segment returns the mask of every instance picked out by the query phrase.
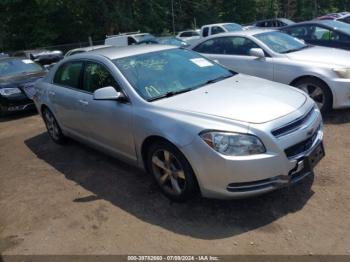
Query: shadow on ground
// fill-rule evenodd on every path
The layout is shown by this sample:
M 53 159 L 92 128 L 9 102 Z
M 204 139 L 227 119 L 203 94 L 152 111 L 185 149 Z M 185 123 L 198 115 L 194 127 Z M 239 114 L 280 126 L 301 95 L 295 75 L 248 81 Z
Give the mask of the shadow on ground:
M 340 110 L 333 110 L 325 115 L 324 118 L 324 122 L 328 124 L 343 124 L 350 123 L 350 109 L 342 109 Z
M 312 195 L 311 186 L 313 182 L 313 175 L 307 178 L 299 184 L 256 198 L 242 200 L 226 201 L 213 200 L 198 198 L 184 204 L 172 203 L 160 193 L 150 176 L 135 168 L 98 152 L 74 141 L 65 146 L 59 146 L 51 142 L 46 132 L 25 141 L 26 145 L 40 158 L 60 172 L 68 179 L 74 181 L 92 193 L 88 196 L 71 200 L 81 204 L 99 199 L 103 199 L 144 221 L 176 233 L 202 239 L 217 239 L 229 237 L 259 228 L 264 231 L 275 232 L 280 230 L 278 226 L 271 223 L 279 218 L 302 209 Z
M 32 111 L 22 112 L 18 112 L 14 113 L 4 116 L 0 116 L 0 123 L 3 122 L 7 122 L 17 120 L 21 118 L 23 118 L 35 115 L 37 114 L 37 111 L 33 110 Z

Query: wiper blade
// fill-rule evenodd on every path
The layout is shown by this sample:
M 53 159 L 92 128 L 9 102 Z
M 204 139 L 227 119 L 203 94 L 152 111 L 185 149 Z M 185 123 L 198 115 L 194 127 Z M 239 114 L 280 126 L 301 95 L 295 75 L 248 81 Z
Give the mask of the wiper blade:
M 150 101 L 153 101 L 158 100 L 164 98 L 171 97 L 175 95 L 185 93 L 190 91 L 194 89 L 195 88 L 186 88 L 188 89 L 184 89 L 177 91 L 170 91 L 162 95 L 156 97 L 150 98 L 146 101 L 152 102 Z
M 306 45 L 300 48 L 287 50 L 287 51 L 281 53 L 284 54 L 298 51 L 311 47 L 310 45 Z

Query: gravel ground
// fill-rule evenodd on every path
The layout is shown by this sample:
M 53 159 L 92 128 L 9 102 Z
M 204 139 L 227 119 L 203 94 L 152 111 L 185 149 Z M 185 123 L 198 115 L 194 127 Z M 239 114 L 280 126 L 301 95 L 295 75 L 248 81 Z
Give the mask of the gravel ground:
M 294 186 L 287 188 L 256 198 L 231 201 L 220 201 L 199 198 L 184 204 L 172 203 L 161 195 L 148 175 L 126 164 L 73 141 L 65 146 L 59 146 L 51 142 L 38 115 L 17 116 L 0 120 L 0 253 L 5 254 L 271 254 L 350 254 L 350 110 L 333 111 L 326 119 L 325 130 L 326 156 L 316 168 L 315 175 Z

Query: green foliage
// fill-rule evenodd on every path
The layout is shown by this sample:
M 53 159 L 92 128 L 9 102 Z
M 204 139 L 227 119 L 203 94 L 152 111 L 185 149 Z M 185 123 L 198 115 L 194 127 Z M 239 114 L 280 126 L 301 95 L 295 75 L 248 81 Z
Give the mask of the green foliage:
M 2 20 L 0 26 L 0 50 L 11 50 L 26 49 L 45 46 L 87 41 L 89 35 L 96 40 L 104 39 L 106 34 L 112 34 L 129 31 L 142 31 L 160 35 L 168 35 L 173 33 L 172 20 L 172 1 L 174 9 L 175 29 L 177 31 L 201 26 L 208 23 L 223 22 L 249 23 L 259 19 L 275 17 L 285 17 L 299 21 L 310 19 L 315 16 L 331 12 L 350 10 L 350 0 L 5 0 L 0 0 L 0 16 Z

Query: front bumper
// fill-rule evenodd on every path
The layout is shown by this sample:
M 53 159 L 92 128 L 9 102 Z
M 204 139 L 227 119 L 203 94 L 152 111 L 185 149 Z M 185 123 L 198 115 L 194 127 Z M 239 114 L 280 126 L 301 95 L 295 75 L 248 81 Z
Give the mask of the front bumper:
M 23 94 L 19 94 L 19 95 L 7 97 L 0 96 L 0 109 L 1 113 L 5 114 L 23 111 L 26 111 L 35 110 L 35 107 L 33 101 Z
M 328 84 L 332 90 L 333 98 L 333 108 L 336 109 L 345 108 L 350 107 L 350 79 L 332 79 L 332 80 L 328 82 Z
M 189 161 L 197 177 L 201 192 L 204 197 L 225 199 L 249 197 L 269 192 L 279 188 L 293 184 L 301 180 L 313 172 L 313 167 L 309 168 L 309 156 L 314 153 L 317 148 L 321 146 L 323 148 L 322 142 L 323 138 L 322 122 L 321 115 L 317 113 L 315 118 L 311 118 L 306 128 L 304 128 L 279 138 L 274 138 L 270 132 L 263 131 L 258 135 L 261 139 L 265 133 L 264 139 L 262 140 L 267 148 L 267 152 L 263 154 L 246 156 L 226 156 L 218 153 L 212 149 L 198 136 L 191 144 L 181 148 L 181 150 Z M 287 156 L 286 150 L 295 144 L 299 144 L 308 137 L 313 137 L 312 143 L 306 150 L 295 156 Z M 310 130 L 314 130 L 312 136 L 308 135 Z

